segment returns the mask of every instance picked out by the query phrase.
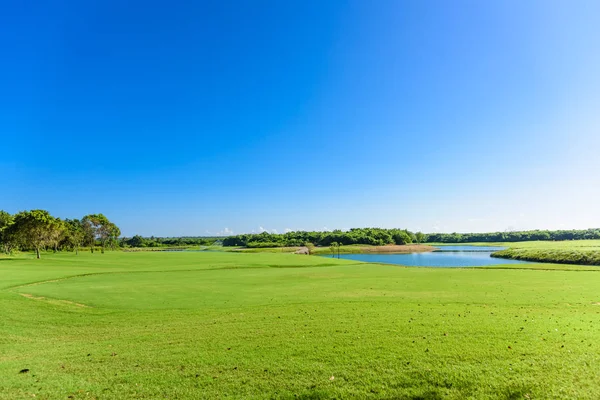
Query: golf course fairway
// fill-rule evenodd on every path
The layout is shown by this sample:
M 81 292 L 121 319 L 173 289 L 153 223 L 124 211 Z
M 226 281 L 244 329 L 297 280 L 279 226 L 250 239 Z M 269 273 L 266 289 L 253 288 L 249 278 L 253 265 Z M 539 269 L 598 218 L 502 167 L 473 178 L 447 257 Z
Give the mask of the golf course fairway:
M 600 269 L 536 264 L 495 268 L 410 268 L 294 254 L 203 252 L 114 252 L 103 254 L 45 253 L 38 261 L 28 254 L 0 259 L 0 399 L 194 399 L 203 398 L 310 399 L 349 398 L 420 399 L 491 399 L 600 398 Z

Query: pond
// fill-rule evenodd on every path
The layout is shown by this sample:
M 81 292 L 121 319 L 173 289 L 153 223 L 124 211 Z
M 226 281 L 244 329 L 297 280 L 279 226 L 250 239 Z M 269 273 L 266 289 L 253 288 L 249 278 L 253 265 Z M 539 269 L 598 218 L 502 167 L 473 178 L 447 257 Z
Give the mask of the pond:
M 401 254 L 379 253 L 353 254 L 341 254 L 340 258 L 366 262 L 393 264 L 422 267 L 426 266 L 431 267 L 461 267 L 484 266 L 507 264 L 514 264 L 527 263 L 524 261 L 494 258 L 489 255 L 494 252 L 505 248 L 490 246 L 486 247 L 474 246 L 440 246 L 439 250 L 432 252 Z

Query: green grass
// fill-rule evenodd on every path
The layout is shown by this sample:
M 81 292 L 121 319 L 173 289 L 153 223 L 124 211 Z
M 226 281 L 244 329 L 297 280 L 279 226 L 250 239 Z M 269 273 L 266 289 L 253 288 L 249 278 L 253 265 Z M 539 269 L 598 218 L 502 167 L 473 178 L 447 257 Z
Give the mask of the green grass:
M 539 262 L 544 262 L 568 264 L 589 265 L 600 266 L 600 250 L 562 249 L 534 249 L 511 248 L 493 253 L 493 257 L 521 260 Z
M 0 259 L 0 399 L 52 399 L 263 398 L 267 399 L 374 398 L 399 399 L 561 398 L 592 399 L 600 397 L 597 373 L 600 366 L 600 274 L 595 270 L 557 270 L 560 266 L 527 264 L 525 269 L 475 269 L 409 268 L 289 254 L 209 252 L 108 253 L 103 254 L 44 254 L 40 261 L 27 256 Z
M 513 243 L 509 245 L 509 249 L 494 253 L 494 257 L 515 259 L 539 262 L 546 262 L 568 264 L 591 265 L 600 265 L 600 240 L 580 240 L 576 241 L 540 241 Z

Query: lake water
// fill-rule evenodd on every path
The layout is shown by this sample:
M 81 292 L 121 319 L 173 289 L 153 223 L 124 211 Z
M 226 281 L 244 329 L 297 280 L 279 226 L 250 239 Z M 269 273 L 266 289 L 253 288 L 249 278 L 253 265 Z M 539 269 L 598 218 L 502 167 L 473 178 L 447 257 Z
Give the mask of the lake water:
M 513 264 L 526 263 L 523 261 L 506 259 L 494 258 L 490 256 L 492 252 L 504 249 L 503 247 L 499 247 L 489 246 L 485 247 L 475 246 L 439 246 L 439 251 L 420 253 L 400 254 L 378 253 L 354 254 L 341 254 L 340 258 L 366 262 L 393 264 L 408 266 L 449 267 L 460 267 L 483 266 L 506 264 Z

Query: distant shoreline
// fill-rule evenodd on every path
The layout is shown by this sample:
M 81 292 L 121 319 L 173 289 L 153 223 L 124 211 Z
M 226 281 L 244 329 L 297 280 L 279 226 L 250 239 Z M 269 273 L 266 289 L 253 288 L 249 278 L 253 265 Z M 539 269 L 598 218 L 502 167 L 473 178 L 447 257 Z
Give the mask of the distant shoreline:
M 342 246 L 340 249 L 340 253 L 356 252 L 365 253 L 415 253 L 430 252 L 438 249 L 434 246 L 417 244 L 409 244 L 407 245 L 395 245 L 373 246 Z M 343 251 L 345 250 L 357 250 L 355 251 Z

